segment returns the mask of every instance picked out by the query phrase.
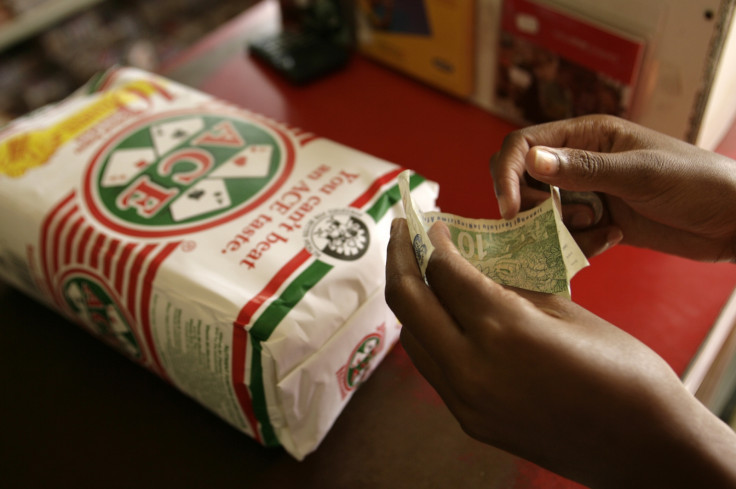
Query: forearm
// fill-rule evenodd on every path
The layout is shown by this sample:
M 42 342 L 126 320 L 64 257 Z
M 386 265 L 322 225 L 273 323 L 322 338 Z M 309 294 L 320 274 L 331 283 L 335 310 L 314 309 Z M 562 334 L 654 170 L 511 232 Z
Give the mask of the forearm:
M 692 419 L 688 436 L 682 440 L 682 446 L 673 448 L 673 458 L 670 463 L 683 467 L 682 474 L 672 473 L 672 479 L 670 487 L 691 487 L 726 488 L 736 488 L 736 433 L 698 402 L 699 411 L 697 419 Z
M 684 489 L 702 488 L 715 489 L 736 489 L 736 433 L 692 397 L 689 402 L 673 401 L 678 403 L 670 413 L 662 413 L 663 418 L 671 417 L 670 422 L 664 419 L 652 420 L 653 429 L 644 435 L 644 439 L 632 441 L 632 446 L 616 474 L 602 474 L 589 484 L 594 489 L 612 489 L 625 487 L 629 489 L 649 489 L 653 488 Z

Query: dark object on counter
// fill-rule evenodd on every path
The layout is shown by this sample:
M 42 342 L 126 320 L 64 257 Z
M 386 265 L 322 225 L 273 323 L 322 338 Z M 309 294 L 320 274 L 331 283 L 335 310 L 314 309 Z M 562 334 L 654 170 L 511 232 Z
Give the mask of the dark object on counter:
M 249 47 L 252 54 L 266 63 L 286 78 L 289 82 L 299 85 L 303 85 L 345 66 L 350 56 L 350 50 L 344 45 L 320 37 L 313 34 L 285 31 L 276 35 L 252 42 Z
M 280 0 L 282 31 L 274 35 L 249 42 L 249 49 L 251 54 L 273 68 L 290 82 L 297 85 L 303 85 L 343 67 L 349 59 L 353 49 L 353 20 L 352 2 L 341 0 L 313 0 L 306 2 L 295 2 L 291 0 Z

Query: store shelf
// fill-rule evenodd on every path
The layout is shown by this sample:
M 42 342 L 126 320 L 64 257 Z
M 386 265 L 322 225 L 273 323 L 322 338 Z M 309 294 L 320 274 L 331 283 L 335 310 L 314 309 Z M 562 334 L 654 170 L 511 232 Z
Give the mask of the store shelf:
M 257 0 L 132 0 L 47 0 L 10 21 L 0 24 L 0 125 L 45 105 L 62 99 L 95 75 L 115 65 L 128 65 L 152 71 L 200 38 L 241 13 Z
M 73 14 L 84 10 L 104 0 L 55 0 L 46 2 L 24 13 L 10 21 L 0 25 L 0 51 L 4 51 L 15 44 L 32 37 L 49 27 Z

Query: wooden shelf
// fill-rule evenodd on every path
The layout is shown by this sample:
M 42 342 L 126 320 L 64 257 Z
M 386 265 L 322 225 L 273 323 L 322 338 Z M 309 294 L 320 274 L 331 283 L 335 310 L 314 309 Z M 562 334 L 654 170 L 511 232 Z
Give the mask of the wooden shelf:
M 76 13 L 87 9 L 104 0 L 56 0 L 49 1 L 34 8 L 6 23 L 0 25 L 0 52 L 39 33 L 58 22 Z

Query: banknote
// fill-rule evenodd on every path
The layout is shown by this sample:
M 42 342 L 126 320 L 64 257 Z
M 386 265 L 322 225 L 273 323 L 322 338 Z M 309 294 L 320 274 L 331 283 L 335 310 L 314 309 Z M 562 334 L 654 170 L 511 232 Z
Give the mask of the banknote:
M 453 242 L 461 254 L 480 271 L 493 280 L 504 285 L 570 297 L 570 279 L 589 263 L 561 220 L 559 191 L 553 187 L 550 191 L 550 198 L 534 208 L 520 213 L 512 220 L 502 220 L 471 219 L 440 212 L 422 212 L 413 200 L 409 190 L 410 171 L 404 171 L 399 177 L 399 187 L 417 261 L 422 275 L 426 277 L 426 268 L 434 248 L 427 235 L 427 230 L 437 221 L 443 221 L 449 229 Z

